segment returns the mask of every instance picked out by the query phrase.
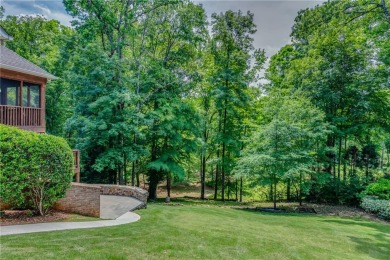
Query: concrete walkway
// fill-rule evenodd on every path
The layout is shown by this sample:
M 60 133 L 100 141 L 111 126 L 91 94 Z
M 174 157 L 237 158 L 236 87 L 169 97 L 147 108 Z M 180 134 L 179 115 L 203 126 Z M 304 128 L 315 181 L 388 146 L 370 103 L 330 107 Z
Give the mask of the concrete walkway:
M 142 202 L 134 198 L 130 197 L 123 196 L 107 195 L 100 195 L 100 218 L 103 219 L 116 219 L 121 216 L 127 212 L 131 211 L 142 205 Z
M 30 224 L 20 225 L 4 226 L 0 227 L 0 235 L 3 236 L 5 235 L 22 234 L 28 233 L 43 232 L 61 230 L 79 229 L 88 228 L 95 228 L 113 226 L 119 225 L 126 224 L 138 221 L 141 217 L 137 214 L 132 212 L 127 212 L 119 217 L 113 220 L 87 221 L 89 222 L 58 222 L 46 223 Z

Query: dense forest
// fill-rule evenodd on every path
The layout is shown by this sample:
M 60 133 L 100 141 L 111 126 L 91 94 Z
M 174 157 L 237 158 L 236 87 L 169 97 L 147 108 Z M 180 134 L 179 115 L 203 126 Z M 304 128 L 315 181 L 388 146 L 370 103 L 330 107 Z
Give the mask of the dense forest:
M 82 182 L 97 183 L 113 183 L 138 186 L 147 184 L 150 200 L 155 199 L 158 185 L 166 184 L 169 195 L 171 185 L 180 182 L 200 183 L 200 197 L 204 200 L 206 187 L 214 189 L 214 200 L 236 200 L 251 199 L 300 201 L 304 200 L 331 203 L 358 204 L 360 192 L 370 183 L 390 176 L 390 3 L 383 0 L 355 0 L 329 1 L 310 9 L 301 10 L 297 15 L 291 33 L 291 43 L 282 48 L 273 57 L 268 57 L 264 50 L 254 48 L 253 39 L 256 29 L 253 13 L 228 11 L 207 16 L 202 6 L 185 0 L 123 1 L 87 1 L 63 0 L 67 12 L 74 17 L 72 28 L 40 16 L 5 16 L 2 8 L 0 25 L 15 38 L 6 46 L 60 78 L 49 83 L 46 90 L 47 110 L 46 122 L 48 133 L 66 138 L 71 146 L 82 151 Z

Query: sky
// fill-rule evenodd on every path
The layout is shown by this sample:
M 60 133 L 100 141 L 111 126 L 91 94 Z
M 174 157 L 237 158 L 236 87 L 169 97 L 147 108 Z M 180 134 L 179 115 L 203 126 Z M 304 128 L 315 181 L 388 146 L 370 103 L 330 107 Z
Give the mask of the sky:
M 212 13 L 219 13 L 230 9 L 236 11 L 240 10 L 244 12 L 251 11 L 254 15 L 254 21 L 257 26 L 257 31 L 254 37 L 254 42 L 255 48 L 265 49 L 267 57 L 271 57 L 274 54 L 282 47 L 290 42 L 290 38 L 291 28 L 298 11 L 302 9 L 315 6 L 325 1 L 313 0 L 304 1 L 290 0 L 279 1 L 275 0 L 264 1 L 260 0 L 245 1 L 233 0 L 194 0 L 194 2 L 202 4 L 210 18 Z M 5 15 L 38 14 L 43 15 L 49 19 L 54 19 L 59 20 L 62 24 L 70 26 L 70 22 L 73 18 L 66 13 L 62 0 L 0 0 L 1 5 L 5 8 Z

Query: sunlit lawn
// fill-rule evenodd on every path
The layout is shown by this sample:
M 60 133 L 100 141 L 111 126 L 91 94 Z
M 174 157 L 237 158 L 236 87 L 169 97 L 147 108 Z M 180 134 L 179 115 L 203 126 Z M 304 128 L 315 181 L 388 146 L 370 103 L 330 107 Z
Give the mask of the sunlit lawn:
M 135 223 L 119 226 L 103 228 L 17 235 L 1 237 L 1 259 L 164 259 L 168 258 L 183 259 L 342 259 L 389 259 L 390 253 L 390 225 L 359 220 L 303 214 L 297 215 L 259 213 L 207 205 L 184 204 L 184 206 L 166 206 L 159 204 L 149 204 L 146 210 L 136 211 L 142 216 L 141 220 Z

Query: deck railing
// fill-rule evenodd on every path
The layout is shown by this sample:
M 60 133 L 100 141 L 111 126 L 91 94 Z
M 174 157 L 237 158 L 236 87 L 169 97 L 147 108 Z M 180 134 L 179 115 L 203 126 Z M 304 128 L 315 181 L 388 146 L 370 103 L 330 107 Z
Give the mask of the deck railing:
M 74 170 L 76 178 L 76 182 L 80 183 L 80 150 L 79 150 L 73 149 L 75 150 L 71 150 L 73 151 L 74 165 Z
M 14 126 L 43 126 L 42 117 L 42 108 L 24 107 L 16 106 L 0 105 L 0 124 L 4 124 Z

